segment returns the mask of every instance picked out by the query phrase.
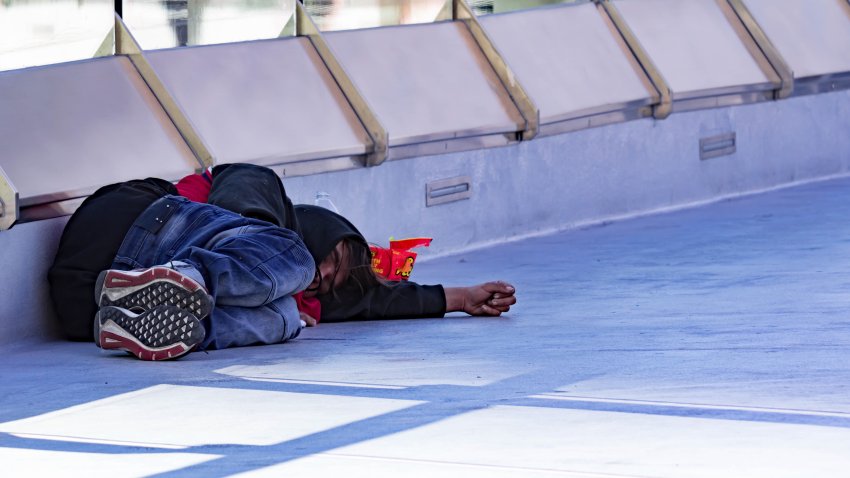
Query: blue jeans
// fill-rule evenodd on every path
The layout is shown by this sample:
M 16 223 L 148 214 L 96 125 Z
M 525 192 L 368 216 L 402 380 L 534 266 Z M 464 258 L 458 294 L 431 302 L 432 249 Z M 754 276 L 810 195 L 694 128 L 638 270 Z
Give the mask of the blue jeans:
M 215 301 L 210 316 L 202 321 L 207 335 L 201 346 L 214 349 L 248 345 L 277 343 L 296 337 L 301 329 L 300 316 L 292 295 L 306 288 L 315 276 L 315 264 L 305 245 L 295 232 L 258 220 L 244 217 L 212 205 L 192 202 L 179 196 L 165 196 L 154 203 L 137 219 L 126 235 L 111 267 L 115 269 L 128 270 L 167 264 L 175 260 L 188 265 L 187 269 L 177 269 L 204 284 Z

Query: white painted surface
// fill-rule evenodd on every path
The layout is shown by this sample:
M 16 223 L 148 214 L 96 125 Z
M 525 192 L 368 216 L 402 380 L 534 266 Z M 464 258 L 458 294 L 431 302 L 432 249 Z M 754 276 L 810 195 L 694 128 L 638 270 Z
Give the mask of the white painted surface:
M 10 478 L 44 476 L 83 477 L 92 478 L 143 477 L 161 473 L 166 473 L 216 458 L 216 455 L 210 455 L 183 453 L 121 453 L 117 454 L 101 453 L 79 453 L 56 451 L 0 448 L 0 463 L 3 463 L 3 476 Z
M 446 478 L 599 478 L 618 476 L 622 478 L 626 475 L 616 475 L 592 473 L 579 473 L 556 470 L 545 470 L 537 468 L 501 466 L 482 464 L 444 462 L 440 461 L 375 457 L 371 456 L 347 455 L 334 453 L 313 456 L 258 470 L 234 475 L 243 478 L 280 477 L 314 477 L 318 473 L 328 476 L 345 476 L 351 478 L 431 478 L 435 477 Z
M 714 420 L 691 417 L 677 417 L 578 410 L 568 410 L 497 406 L 484 410 L 471 412 L 413 430 L 336 450 L 332 454 L 376 457 L 427 462 L 500 466 L 545 471 L 554 470 L 566 472 L 598 473 L 609 476 L 698 477 L 736 476 L 759 477 L 841 476 L 850 466 L 850 429 L 840 428 Z
M 354 421 L 412 406 L 417 402 L 350 397 L 341 397 L 248 390 L 158 385 L 149 388 L 22 420 L 0 424 L 1 432 L 53 440 L 63 440 L 102 443 L 132 443 L 154 448 L 188 447 L 217 444 L 267 445 L 316 433 Z M 262 425 L 253 419 L 259 416 L 264 416 Z M 310 420 L 302 419 L 309 414 Z

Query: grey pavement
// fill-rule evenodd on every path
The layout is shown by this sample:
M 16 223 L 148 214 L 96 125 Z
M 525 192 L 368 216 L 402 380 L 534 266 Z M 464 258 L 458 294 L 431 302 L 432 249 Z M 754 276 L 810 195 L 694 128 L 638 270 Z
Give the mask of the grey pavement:
M 419 282 L 458 285 L 500 278 L 516 284 L 519 302 L 505 317 L 428 319 L 319 325 L 288 344 L 197 353 L 173 362 L 147 363 L 86 344 L 58 342 L 23 343 L 3 348 L 0 369 L 0 454 L 3 476 L 226 476 L 359 476 L 614 477 L 848 476 L 850 468 L 850 178 L 795 187 L 684 210 L 519 241 L 419 263 L 413 275 Z

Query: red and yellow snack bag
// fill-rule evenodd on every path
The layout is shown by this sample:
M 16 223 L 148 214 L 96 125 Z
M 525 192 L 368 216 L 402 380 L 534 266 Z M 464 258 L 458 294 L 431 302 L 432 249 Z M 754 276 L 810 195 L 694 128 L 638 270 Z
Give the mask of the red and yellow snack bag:
M 417 254 L 409 249 L 425 246 L 426 247 L 430 245 L 432 238 L 410 238 L 398 240 L 390 240 L 390 248 L 384 248 L 370 244 L 370 248 L 372 255 L 372 267 L 376 274 L 389 280 L 394 281 L 405 281 L 409 279 Z

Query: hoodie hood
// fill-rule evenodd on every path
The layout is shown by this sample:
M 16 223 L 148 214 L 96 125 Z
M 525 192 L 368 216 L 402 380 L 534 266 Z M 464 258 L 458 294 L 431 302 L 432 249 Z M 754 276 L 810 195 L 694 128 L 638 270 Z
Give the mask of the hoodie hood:
M 342 216 L 322 207 L 301 204 L 294 206 L 295 213 L 302 232 L 304 242 L 317 265 L 333 250 L 338 242 L 343 239 L 350 239 L 361 243 L 368 248 L 368 244 L 363 236 L 352 223 Z

